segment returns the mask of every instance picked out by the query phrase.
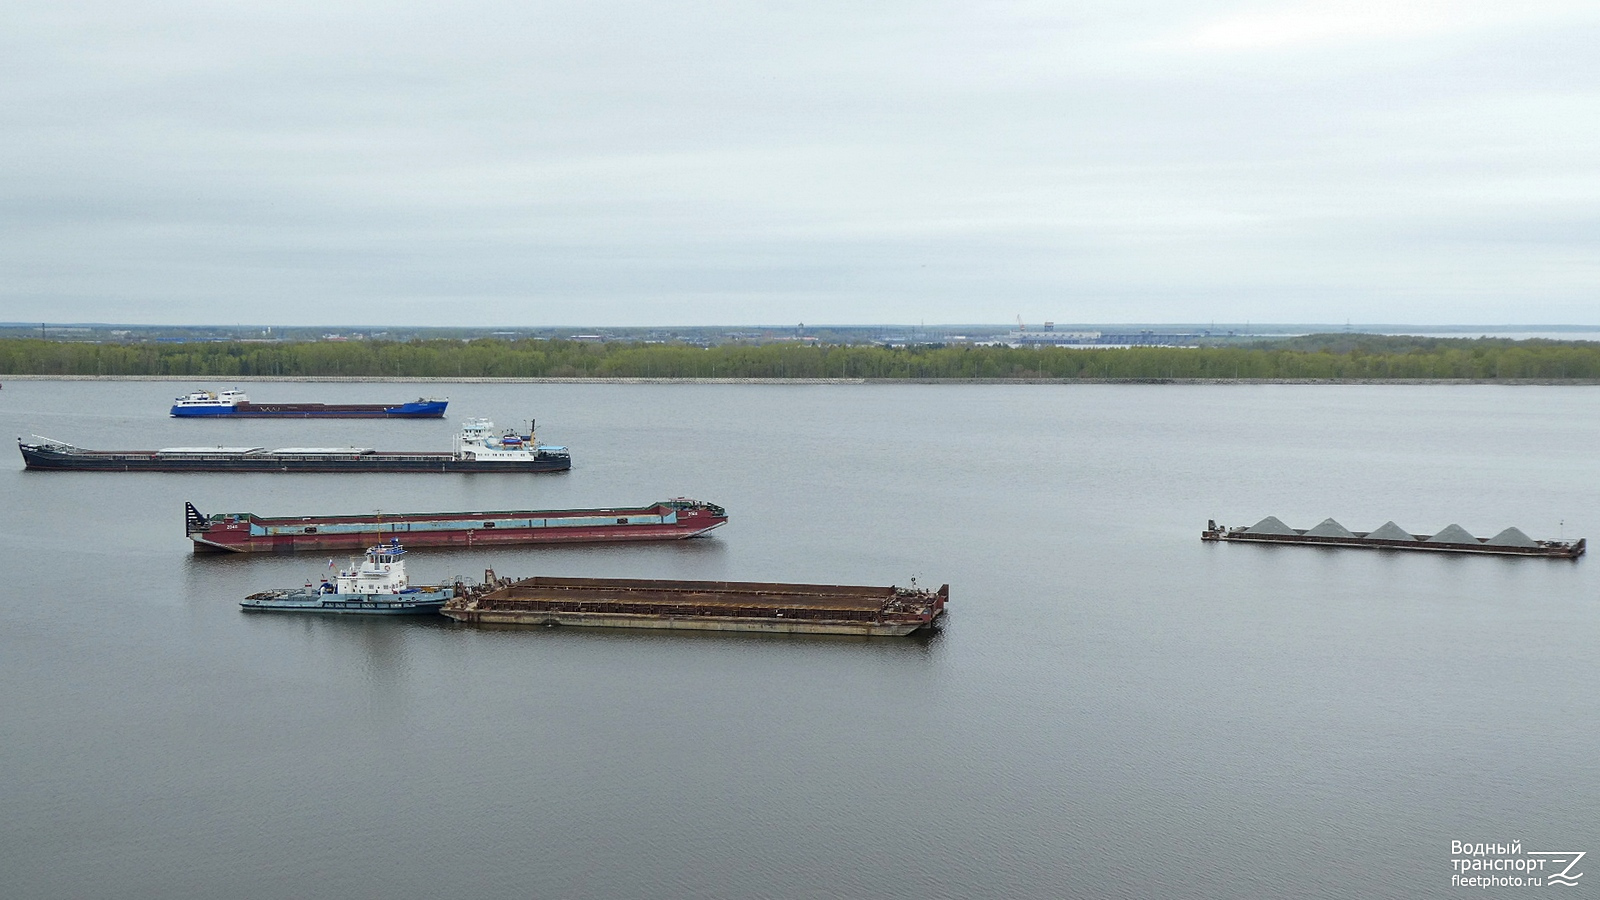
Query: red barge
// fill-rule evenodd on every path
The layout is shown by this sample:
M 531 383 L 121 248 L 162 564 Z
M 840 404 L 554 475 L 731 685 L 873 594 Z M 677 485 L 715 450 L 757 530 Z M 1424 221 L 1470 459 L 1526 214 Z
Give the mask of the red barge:
M 407 547 L 466 547 L 545 543 L 673 540 L 700 536 L 728 522 L 727 510 L 714 504 L 679 497 L 644 507 L 537 511 L 486 511 L 378 514 L 265 518 L 251 513 L 203 514 L 191 503 L 186 503 L 186 536 L 192 539 L 194 552 L 291 552 L 301 550 L 361 549 L 398 536 Z

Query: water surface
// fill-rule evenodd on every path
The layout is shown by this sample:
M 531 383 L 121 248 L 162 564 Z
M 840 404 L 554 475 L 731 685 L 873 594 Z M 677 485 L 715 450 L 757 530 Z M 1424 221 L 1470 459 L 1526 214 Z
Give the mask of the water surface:
M 1451 895 L 1450 840 L 1522 840 L 1527 848 L 1598 851 L 1599 585 L 1590 560 L 1571 562 L 1201 544 L 1206 519 L 1245 525 L 1270 513 L 1305 528 L 1330 515 L 1360 531 L 1393 519 L 1416 533 L 1457 522 L 1481 536 L 1515 524 L 1536 537 L 1600 535 L 1600 388 L 1457 386 L 955 386 L 251 384 L 259 400 L 380 402 L 448 392 L 452 418 L 442 421 L 175 421 L 165 409 L 189 383 L 8 382 L 0 393 L 0 424 L 100 449 L 186 445 L 448 447 L 459 416 L 538 420 L 542 440 L 571 446 L 576 468 L 564 475 L 270 475 L 39 473 L 0 467 L 0 567 L 9 582 L 1 626 L 0 876 L 18 898 L 561 897 L 579 898 L 1424 897 Z M 683 494 L 727 505 L 733 521 L 708 539 L 660 545 L 414 552 L 413 579 L 497 573 L 952 585 L 950 623 L 931 639 L 883 640 L 587 630 L 482 630 L 441 622 L 247 615 L 236 607 L 242 595 L 319 576 L 327 556 L 192 557 L 182 531 L 183 507 L 272 514 L 629 505 Z

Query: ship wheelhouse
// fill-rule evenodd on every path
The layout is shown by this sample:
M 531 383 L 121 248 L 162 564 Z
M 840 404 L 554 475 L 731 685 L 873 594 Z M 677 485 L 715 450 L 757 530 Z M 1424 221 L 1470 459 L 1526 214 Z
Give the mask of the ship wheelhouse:
M 231 407 L 241 403 L 248 402 L 248 396 L 243 392 L 236 389 L 219 392 L 204 390 L 195 390 L 184 396 L 175 398 L 175 406 L 180 407 Z
M 395 594 L 405 592 L 409 585 L 405 572 L 404 551 L 396 537 L 387 544 L 379 544 L 368 549 L 364 559 L 357 563 L 353 560 L 351 567 L 338 571 L 335 594 L 369 595 L 376 594 Z

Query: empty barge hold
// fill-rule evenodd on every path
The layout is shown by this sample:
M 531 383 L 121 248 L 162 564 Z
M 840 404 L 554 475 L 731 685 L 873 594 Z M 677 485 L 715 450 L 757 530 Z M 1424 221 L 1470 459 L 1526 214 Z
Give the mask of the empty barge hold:
M 518 544 L 667 540 L 700 536 L 728 522 L 726 509 L 713 504 L 681 497 L 645 507 L 567 510 L 410 513 L 267 518 L 248 513 L 203 515 L 192 503 L 186 503 L 186 536 L 192 540 L 194 552 L 290 552 L 298 550 L 358 549 L 398 536 L 410 547 L 467 547 Z
M 519 473 L 567 471 L 572 466 L 568 448 L 536 444 L 533 434 L 519 435 L 512 431 L 496 437 L 492 421 L 485 419 L 467 419 L 451 452 L 382 451 L 355 447 L 333 448 L 300 447 L 271 450 L 247 447 L 181 447 L 152 450 L 90 450 L 35 435 L 33 443 L 17 438 L 26 469 L 49 471 L 277 472 L 322 473 L 379 472 L 383 473 L 488 472 Z
M 497 581 L 490 571 L 481 589 L 465 592 L 445 603 L 442 614 L 467 623 L 534 625 L 557 625 L 879 636 L 899 636 L 935 626 L 945 612 L 949 594 L 947 583 L 935 591 L 915 588 L 737 582 L 715 582 L 537 577 L 515 582 Z
M 1507 528 L 1491 538 L 1478 538 L 1455 523 L 1432 535 L 1413 535 L 1391 521 L 1371 532 L 1352 532 L 1331 518 L 1310 529 L 1293 529 L 1274 516 L 1270 516 L 1252 526 L 1228 528 L 1210 520 L 1201 537 L 1202 541 L 1248 542 L 1440 552 L 1542 557 L 1575 559 L 1586 552 L 1586 539 L 1567 541 L 1534 540 L 1515 527 Z

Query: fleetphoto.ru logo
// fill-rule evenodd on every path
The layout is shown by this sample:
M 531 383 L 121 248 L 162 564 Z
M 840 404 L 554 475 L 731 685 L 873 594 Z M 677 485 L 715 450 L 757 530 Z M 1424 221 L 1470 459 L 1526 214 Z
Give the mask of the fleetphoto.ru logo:
M 1508 843 L 1452 841 L 1451 848 L 1453 875 L 1451 885 L 1465 887 L 1535 887 L 1576 886 L 1583 873 L 1577 867 L 1587 851 L 1524 851 L 1520 840 Z

